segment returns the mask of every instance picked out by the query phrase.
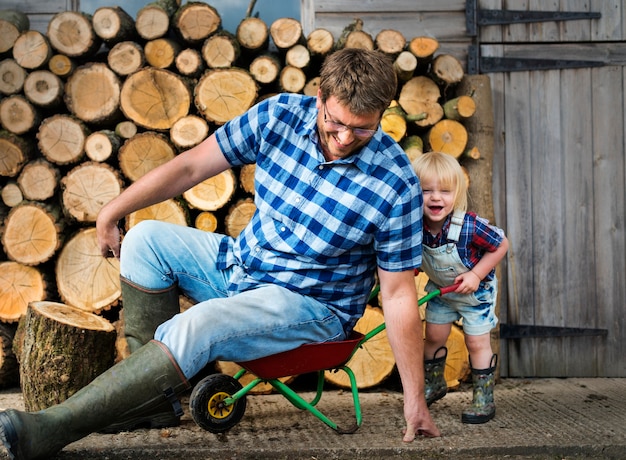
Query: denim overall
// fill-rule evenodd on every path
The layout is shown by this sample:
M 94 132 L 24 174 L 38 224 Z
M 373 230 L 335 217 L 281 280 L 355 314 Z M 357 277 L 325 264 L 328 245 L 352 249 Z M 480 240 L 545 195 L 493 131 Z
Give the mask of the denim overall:
M 426 312 L 426 321 L 437 324 L 447 324 L 463 318 L 463 324 L 464 332 L 470 335 L 480 335 L 488 332 L 498 323 L 494 312 L 497 292 L 497 281 L 495 277 L 490 281 L 482 280 L 476 292 L 469 294 L 450 293 L 444 296 L 431 299 Z M 428 275 L 429 279 L 425 289 L 429 292 L 454 283 L 455 277 L 470 270 L 463 264 L 456 245 L 459 239 L 464 219 L 465 213 L 461 211 L 455 211 L 452 217 L 447 237 L 448 243 L 435 248 L 423 246 L 422 270 Z

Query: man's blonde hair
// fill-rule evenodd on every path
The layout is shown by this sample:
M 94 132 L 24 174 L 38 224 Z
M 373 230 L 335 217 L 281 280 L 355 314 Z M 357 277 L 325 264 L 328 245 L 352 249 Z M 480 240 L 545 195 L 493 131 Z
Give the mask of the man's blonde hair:
M 434 179 L 438 180 L 441 186 L 456 191 L 454 202 L 454 210 L 466 212 L 467 208 L 468 200 L 467 196 L 468 188 L 467 178 L 461 166 L 456 158 L 451 155 L 440 152 L 427 152 L 413 160 L 412 165 L 420 181 L 426 181 Z

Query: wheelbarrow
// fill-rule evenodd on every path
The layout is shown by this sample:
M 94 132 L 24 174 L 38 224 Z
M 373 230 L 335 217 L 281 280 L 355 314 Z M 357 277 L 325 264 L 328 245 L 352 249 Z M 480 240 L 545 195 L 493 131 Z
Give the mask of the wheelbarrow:
M 356 379 L 354 374 L 347 364 L 359 348 L 367 341 L 385 329 L 384 322 L 364 335 L 354 330 L 347 340 L 306 344 L 292 350 L 249 361 L 237 363 L 242 369 L 233 376 L 220 373 L 209 375 L 196 384 L 190 397 L 190 407 L 192 418 L 202 428 L 213 433 L 225 432 L 235 426 L 242 418 L 246 409 L 246 395 L 259 384 L 266 382 L 298 409 L 306 410 L 338 433 L 343 434 L 355 433 L 362 424 L 362 416 Z M 322 397 L 324 386 L 324 374 L 327 370 L 345 372 L 349 378 L 354 407 L 354 423 L 348 427 L 340 427 L 316 407 Z M 301 375 L 308 373 L 317 373 L 317 389 L 313 399 L 308 401 L 299 395 L 280 379 L 285 377 Z M 453 292 L 459 285 L 455 284 L 431 292 L 419 299 L 418 304 L 422 304 L 437 296 Z M 239 380 L 248 372 L 256 377 L 243 387 Z M 378 286 L 372 292 L 370 299 L 377 295 Z

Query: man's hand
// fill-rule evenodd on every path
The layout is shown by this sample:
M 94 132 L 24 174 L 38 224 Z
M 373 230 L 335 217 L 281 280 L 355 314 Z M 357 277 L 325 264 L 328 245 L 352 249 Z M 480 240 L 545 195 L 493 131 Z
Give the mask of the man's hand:
M 414 410 L 409 408 L 409 404 L 405 401 L 405 413 L 406 427 L 403 431 L 403 442 L 412 442 L 416 436 L 421 435 L 427 437 L 437 437 L 441 436 L 440 430 L 436 427 L 424 400 L 423 407 L 426 410 Z
M 102 256 L 105 257 L 114 257 L 120 259 L 121 235 L 120 230 L 115 222 L 107 222 L 99 216 L 96 222 L 96 232 L 98 245 Z

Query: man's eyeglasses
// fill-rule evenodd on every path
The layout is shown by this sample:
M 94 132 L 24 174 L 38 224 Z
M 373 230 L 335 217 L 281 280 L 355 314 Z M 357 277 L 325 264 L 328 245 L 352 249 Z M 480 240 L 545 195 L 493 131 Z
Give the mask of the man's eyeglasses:
M 352 132 L 355 137 L 362 139 L 366 139 L 371 137 L 375 134 L 377 130 L 373 129 L 357 128 L 352 127 L 339 123 L 327 118 L 327 112 L 326 103 L 324 103 L 323 108 L 324 123 L 326 123 L 330 130 L 336 132 L 344 132 L 348 130 Z

